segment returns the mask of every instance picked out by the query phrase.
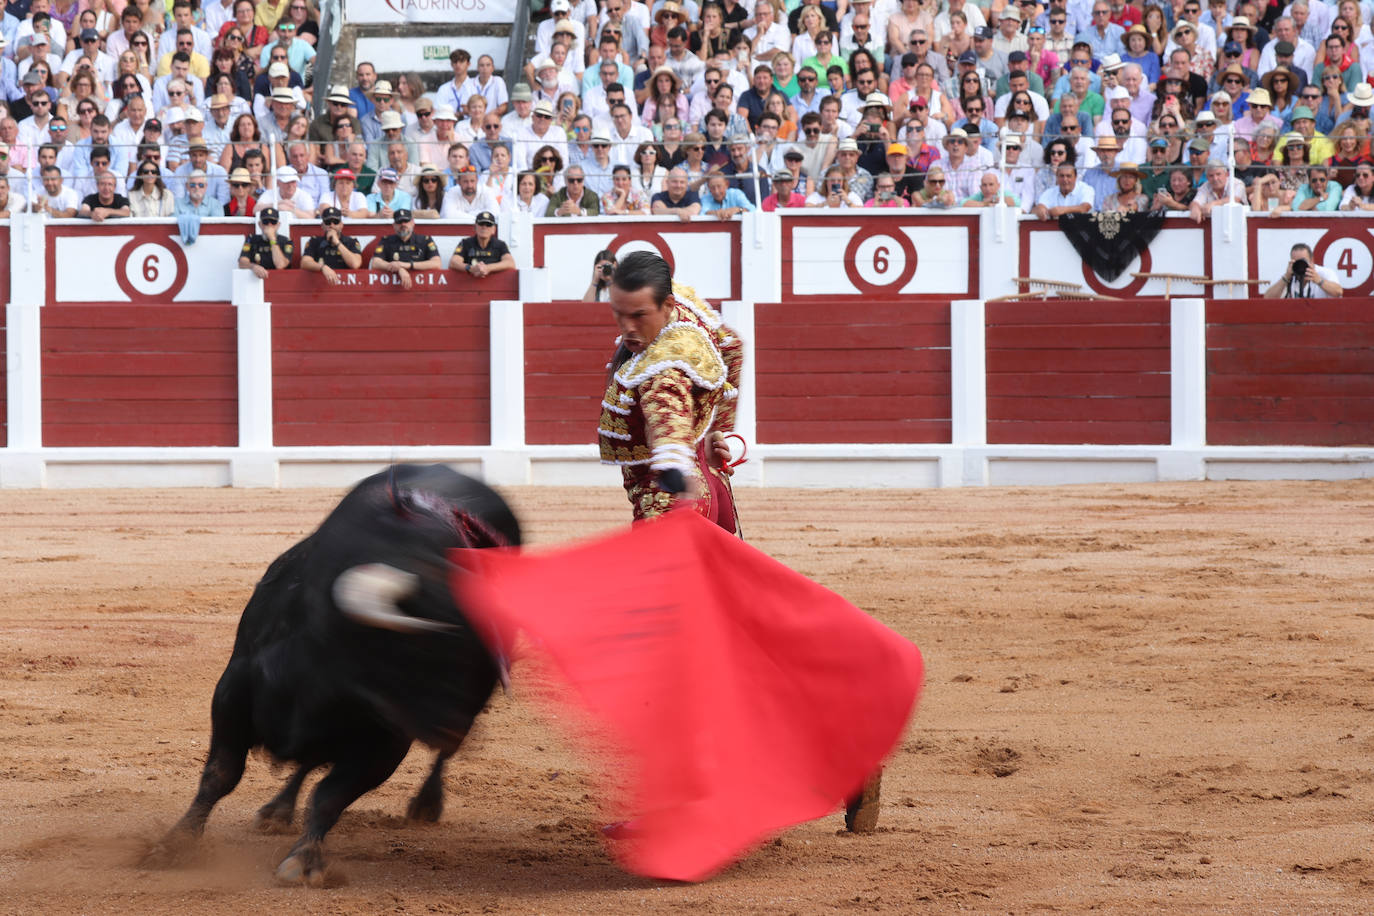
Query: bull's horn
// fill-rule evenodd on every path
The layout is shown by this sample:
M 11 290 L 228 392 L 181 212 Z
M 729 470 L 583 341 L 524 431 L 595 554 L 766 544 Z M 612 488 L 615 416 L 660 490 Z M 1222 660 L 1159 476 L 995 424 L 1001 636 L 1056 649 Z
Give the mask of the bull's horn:
M 365 564 L 348 569 L 337 577 L 333 586 L 333 596 L 336 604 L 347 617 L 364 625 L 406 633 L 441 632 L 456 629 L 450 624 L 400 613 L 397 602 L 417 592 L 420 587 L 420 578 L 416 575 L 385 564 Z

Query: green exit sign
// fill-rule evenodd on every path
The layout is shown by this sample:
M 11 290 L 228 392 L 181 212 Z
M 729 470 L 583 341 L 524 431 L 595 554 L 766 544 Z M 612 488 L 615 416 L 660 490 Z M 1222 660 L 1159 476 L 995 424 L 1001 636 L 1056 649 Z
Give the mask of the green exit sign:
M 423 60 L 442 60 L 447 61 L 451 50 L 449 46 L 445 45 L 425 45 L 423 48 Z

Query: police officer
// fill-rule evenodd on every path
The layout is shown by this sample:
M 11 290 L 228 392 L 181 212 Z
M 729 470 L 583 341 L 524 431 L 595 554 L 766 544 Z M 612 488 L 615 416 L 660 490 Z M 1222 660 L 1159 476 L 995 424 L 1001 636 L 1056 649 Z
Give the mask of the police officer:
M 301 263 L 302 269 L 322 273 L 328 284 L 337 285 L 340 281 L 337 271 L 343 269 L 356 270 L 362 266 L 361 245 L 356 238 L 341 234 L 342 214 L 337 207 L 326 207 L 321 213 L 322 233 L 309 239 L 303 252 Z
M 258 278 L 265 279 L 268 271 L 289 268 L 294 251 L 289 237 L 278 233 L 280 218 L 278 209 L 267 207 L 257 213 L 261 232 L 249 236 L 242 247 L 237 266 L 242 269 L 251 269 Z
M 475 235 L 462 240 L 452 255 L 449 265 L 451 269 L 466 272 L 475 277 L 485 277 L 491 274 L 515 268 L 515 261 L 507 244 L 496 236 L 497 225 L 495 216 L 488 210 L 478 212 L 475 218 Z
M 381 272 L 397 274 L 404 289 L 410 290 L 413 285 L 411 271 L 440 269 L 441 265 L 436 244 L 431 237 L 414 232 L 414 224 L 411 209 L 398 209 L 394 215 L 395 234 L 382 238 L 370 263 L 370 268 Z

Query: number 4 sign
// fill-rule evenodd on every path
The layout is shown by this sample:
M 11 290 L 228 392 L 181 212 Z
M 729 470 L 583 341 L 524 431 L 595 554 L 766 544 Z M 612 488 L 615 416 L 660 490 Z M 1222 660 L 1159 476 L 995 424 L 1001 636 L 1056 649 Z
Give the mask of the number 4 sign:
M 1333 230 L 1326 233 L 1313 252 L 1314 262 L 1334 271 L 1338 281 L 1348 295 L 1366 295 L 1374 290 L 1374 254 L 1371 250 L 1369 237 L 1365 235 L 1354 236 L 1342 234 Z

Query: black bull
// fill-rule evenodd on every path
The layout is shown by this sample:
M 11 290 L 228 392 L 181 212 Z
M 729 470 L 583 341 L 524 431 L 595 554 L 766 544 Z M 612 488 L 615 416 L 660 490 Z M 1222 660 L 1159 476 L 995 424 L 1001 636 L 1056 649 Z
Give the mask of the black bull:
M 290 825 L 302 780 L 313 768 L 331 765 L 310 799 L 304 833 L 277 870 L 281 880 L 317 883 L 324 879 L 323 838 L 350 803 L 387 780 L 416 739 L 439 750 L 436 766 L 409 807 L 412 818 L 437 819 L 442 808 L 442 766 L 459 746 L 498 682 L 498 668 L 453 601 L 446 552 L 454 548 L 520 544 L 520 529 L 514 514 L 495 491 L 444 466 L 397 466 L 361 481 L 312 534 L 275 559 L 257 586 L 241 617 L 232 654 L 212 696 L 212 737 L 198 792 L 187 813 L 149 855 L 150 865 L 173 859 L 201 834 L 213 806 L 237 786 L 251 748 L 300 765 L 281 792 L 257 813 L 261 826 Z

